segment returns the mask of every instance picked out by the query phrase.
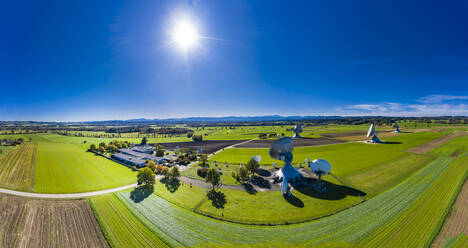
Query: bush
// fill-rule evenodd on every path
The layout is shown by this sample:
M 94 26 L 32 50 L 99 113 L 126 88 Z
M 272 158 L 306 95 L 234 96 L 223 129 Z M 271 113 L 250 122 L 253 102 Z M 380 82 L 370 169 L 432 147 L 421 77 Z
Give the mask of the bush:
M 162 172 L 164 168 L 163 166 L 159 165 L 156 167 L 155 173 L 158 174 L 162 174 Z
M 194 142 L 199 142 L 203 141 L 203 136 L 201 135 L 194 135 L 193 134 L 192 139 Z
M 203 178 L 206 178 L 208 172 L 208 168 L 200 168 L 198 169 L 197 170 L 197 175 Z

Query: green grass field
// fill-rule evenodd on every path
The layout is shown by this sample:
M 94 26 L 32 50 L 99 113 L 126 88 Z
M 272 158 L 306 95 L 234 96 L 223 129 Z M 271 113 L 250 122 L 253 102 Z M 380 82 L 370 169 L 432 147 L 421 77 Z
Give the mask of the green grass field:
M 169 247 L 163 242 L 150 230 L 139 221 L 113 194 L 90 198 L 89 203 L 93 210 L 104 233 L 106 238 L 112 247 L 120 248 L 133 247 Z
M 423 244 L 431 242 L 453 201 L 460 186 L 466 178 L 468 167 L 464 166 L 468 157 L 464 156 L 456 159 L 448 157 L 440 157 L 396 186 L 363 203 L 328 217 L 306 223 L 281 226 L 255 226 L 235 224 L 216 220 L 195 214 L 191 211 L 174 205 L 155 195 L 151 195 L 143 201 L 136 203 L 130 199 L 130 192 L 121 192 L 116 194 L 142 222 L 162 239 L 174 246 L 188 246 L 211 247 L 242 244 L 273 244 L 284 243 L 308 246 L 313 244 L 340 243 L 363 246 L 375 247 L 379 245 L 381 237 L 388 242 L 409 242 L 408 244 Z M 395 233 L 403 229 L 399 226 L 408 224 L 403 235 Z M 262 208 L 255 211 L 269 211 L 276 212 L 274 208 Z M 411 218 L 411 223 L 404 222 L 405 218 Z M 441 188 L 440 192 L 434 193 L 437 188 Z
M 0 154 L 0 186 L 6 188 L 25 191 L 32 191 L 34 186 L 35 177 L 36 155 L 36 151 L 37 147 L 35 143 L 30 143 L 28 142 L 21 145 L 18 145 L 14 147 L 10 147 Z
M 46 193 L 65 193 L 95 191 L 130 184 L 136 182 L 136 173 L 126 167 L 99 156 L 97 156 L 92 153 L 86 152 L 85 146 L 72 144 L 38 142 L 38 147 L 35 180 L 35 192 Z

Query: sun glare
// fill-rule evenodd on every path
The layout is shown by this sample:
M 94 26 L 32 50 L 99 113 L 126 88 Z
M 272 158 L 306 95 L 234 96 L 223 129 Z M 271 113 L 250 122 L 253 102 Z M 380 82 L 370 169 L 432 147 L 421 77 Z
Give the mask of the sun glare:
M 186 50 L 198 43 L 198 36 L 196 28 L 194 25 L 187 21 L 184 21 L 179 23 L 175 26 L 173 33 L 172 32 L 174 42 L 178 44 L 182 49 Z

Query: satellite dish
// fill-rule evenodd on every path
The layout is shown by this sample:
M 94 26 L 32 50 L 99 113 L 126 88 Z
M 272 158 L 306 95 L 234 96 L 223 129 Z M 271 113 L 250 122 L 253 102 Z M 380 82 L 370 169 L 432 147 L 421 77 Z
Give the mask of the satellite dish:
M 323 183 L 321 179 L 322 176 L 325 175 L 330 174 L 331 168 L 331 166 L 329 162 L 325 160 L 321 159 L 315 159 L 309 165 L 313 173 L 317 175 L 319 179 L 319 184 L 320 186 L 319 191 L 321 192 L 325 192 L 328 190 L 327 188 Z
M 321 159 L 316 159 L 312 161 L 309 166 L 314 173 L 321 176 L 322 175 L 326 175 L 330 173 L 331 169 L 331 165 L 328 161 Z
M 393 128 L 395 128 L 395 132 L 394 130 L 395 133 L 399 133 L 402 131 L 399 130 L 399 126 L 397 122 L 395 122 Z
M 374 124 L 372 123 L 368 130 L 367 135 L 368 138 L 372 136 L 371 142 L 374 143 L 381 143 L 380 139 L 377 137 L 378 133 L 375 129 Z
M 296 125 L 292 130 L 294 133 L 293 138 L 301 138 L 300 134 L 298 133 L 301 133 L 303 130 L 301 126 L 300 125 Z
M 273 159 L 282 160 L 287 164 L 291 162 L 292 162 L 292 154 L 293 148 L 294 148 L 292 139 L 288 137 L 283 137 L 285 138 L 281 138 L 274 142 L 274 143 L 270 149 L 269 153 L 270 155 Z
M 305 161 L 306 164 L 309 164 L 310 160 L 308 156 Z
M 257 155 L 255 156 L 254 156 L 250 159 L 253 159 L 259 163 L 260 163 L 261 159 L 261 156 Z

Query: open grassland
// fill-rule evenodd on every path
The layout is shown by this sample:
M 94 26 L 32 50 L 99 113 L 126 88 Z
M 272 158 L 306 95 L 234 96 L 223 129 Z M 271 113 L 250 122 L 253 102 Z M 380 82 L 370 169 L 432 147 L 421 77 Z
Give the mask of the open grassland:
M 65 193 L 95 191 L 130 184 L 136 182 L 136 173 L 126 167 L 99 156 L 87 152 L 84 145 L 39 142 L 36 166 L 36 175 L 35 192 L 48 193 Z
M 226 245 L 249 244 L 261 243 L 267 245 L 282 243 L 304 245 L 323 244 L 340 242 L 346 244 L 362 244 L 370 247 L 381 244 L 382 239 L 389 243 L 398 242 L 416 244 L 415 247 L 430 243 L 438 231 L 447 211 L 466 177 L 468 169 L 461 157 L 453 164 L 454 158 L 448 157 L 440 157 L 398 185 L 361 204 L 328 217 L 306 223 L 280 226 L 256 226 L 235 224 L 216 220 L 195 214 L 191 211 L 176 206 L 153 194 L 142 201 L 137 203 L 130 199 L 131 192 L 121 192 L 116 194 L 143 223 L 165 241 L 174 246 L 222 247 Z M 256 211 L 276 211 L 276 209 L 261 208 Z M 406 234 L 396 233 L 400 230 L 404 230 Z M 406 218 L 410 219 L 410 223 L 404 222 Z
M 457 236 L 460 233 L 468 233 L 468 182 L 465 183 L 457 198 L 457 199 L 451 210 L 449 215 L 444 224 L 440 232 L 434 242 L 433 247 L 443 247 L 446 239 L 448 238 Z
M 0 154 L 0 186 L 2 187 L 26 191 L 32 191 L 34 184 L 35 167 L 36 159 L 36 152 L 37 146 L 33 143 L 28 142 L 21 145 L 19 145 Z
M 429 152 L 430 155 L 439 156 L 451 156 L 458 153 L 459 154 L 466 152 L 468 152 L 468 135 L 460 137 L 458 137 L 453 139 L 442 145 L 441 146 L 434 149 Z
M 410 149 L 407 151 L 410 152 L 420 154 L 425 154 L 434 149 L 457 137 L 468 135 L 468 132 L 454 132 L 447 135 L 432 141 Z
M 107 195 L 96 197 L 89 199 L 89 202 L 95 213 L 99 223 L 107 238 L 112 247 L 122 248 L 131 247 L 168 247 L 165 243 L 160 240 L 154 233 L 139 221 L 115 195 L 111 194 L 112 195 Z
M 444 133 L 433 133 L 427 132 L 423 133 L 403 134 L 399 136 L 388 138 L 387 141 L 395 142 L 395 144 L 367 144 L 358 142 L 325 146 L 311 147 L 299 147 L 294 149 L 293 154 L 295 167 L 300 163 L 304 163 L 306 158 L 314 159 L 319 158 L 327 160 L 332 164 L 332 173 L 345 181 L 349 176 L 355 176 L 359 173 L 368 173 L 369 169 L 381 164 L 387 163 L 393 160 L 400 159 L 408 154 L 404 151 L 409 148 L 417 146 L 438 138 L 444 135 Z M 282 162 L 271 158 L 268 153 L 270 149 L 231 148 L 233 149 L 227 149 L 209 158 L 211 162 L 216 161 L 222 166 L 223 173 L 222 179 L 224 184 L 236 184 L 235 180 L 232 178 L 231 173 L 239 169 L 239 163 L 247 163 L 250 158 L 255 155 L 262 156 L 261 165 L 270 166 L 274 161 L 278 167 L 282 166 Z M 195 178 L 201 179 L 197 174 L 197 170 L 200 166 L 195 165 L 183 172 L 183 175 Z M 403 171 L 394 170 L 395 173 L 402 175 Z M 229 168 L 224 167 L 224 162 L 229 162 Z M 360 184 L 354 184 L 351 186 L 360 188 Z M 384 178 L 388 176 L 385 174 L 380 174 Z
M 56 201 L 36 200 L 4 195 L 0 195 L 0 237 L 0 247 L 71 247 L 108 247 L 107 243 L 97 223 L 89 206 L 85 200 L 62 201 Z

